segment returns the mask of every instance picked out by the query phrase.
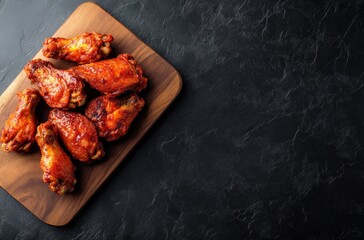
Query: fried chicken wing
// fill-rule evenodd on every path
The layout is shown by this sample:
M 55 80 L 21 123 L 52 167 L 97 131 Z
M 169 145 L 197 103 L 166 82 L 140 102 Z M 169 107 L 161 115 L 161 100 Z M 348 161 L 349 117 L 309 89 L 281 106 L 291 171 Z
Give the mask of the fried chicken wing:
M 84 91 L 84 84 L 80 78 L 76 75 L 75 75 L 73 71 L 61 70 L 56 69 L 52 63 L 41 59 L 36 59 L 30 61 L 24 68 L 25 72 L 32 83 L 36 82 L 40 90 L 40 93 L 45 100 L 48 105 L 53 108 L 75 108 L 84 104 L 86 100 L 86 94 Z
M 82 64 L 93 62 L 107 57 L 111 53 L 111 49 L 110 44 L 113 40 L 113 36 L 109 34 L 101 34 L 94 32 L 88 33 L 83 33 L 73 38 L 48 38 L 44 41 L 42 51 L 45 57 L 76 62 Z
M 60 145 L 58 141 L 58 135 L 56 130 L 54 126 L 48 121 L 47 122 L 39 125 L 37 129 L 36 140 L 40 148 L 41 152 L 41 157 L 40 166 L 43 172 L 43 182 L 48 183 L 51 190 L 59 195 L 63 195 L 64 193 L 73 191 L 76 180 L 74 173 L 76 169 L 70 158 L 64 151 Z
M 60 135 L 60 137 L 65 146 L 74 158 L 79 160 L 83 162 L 90 162 L 101 158 L 105 155 L 101 142 L 99 141 L 96 129 L 92 122 L 86 117 L 82 114 L 73 112 L 65 111 L 57 109 L 53 109 L 50 113 L 48 118 L 50 122 L 54 124 Z
M 117 99 L 115 98 L 111 99 L 106 96 L 101 96 L 94 99 L 88 104 L 85 111 L 85 115 L 94 123 L 97 129 L 99 136 L 106 139 L 106 141 L 114 141 L 118 139 L 126 134 L 132 122 L 144 106 L 144 100 L 135 94 L 131 94 L 131 95 L 123 99 Z
M 84 65 L 76 66 L 71 69 L 81 78 L 85 81 L 90 84 L 91 87 L 110 97 L 115 97 L 128 91 L 139 92 L 146 88 L 147 82 L 147 78 L 143 77 L 143 70 L 130 54 L 119 54 L 117 58 L 105 60 Z
M 7 152 L 12 151 L 18 151 L 29 152 L 32 148 L 35 142 L 35 136 L 36 132 L 37 122 L 35 115 L 35 110 L 40 98 L 39 92 L 34 89 L 27 89 L 22 92 L 17 93 L 19 100 L 18 105 L 15 111 L 9 117 L 5 123 L 2 132 L 1 139 L 2 145 L 2 149 Z

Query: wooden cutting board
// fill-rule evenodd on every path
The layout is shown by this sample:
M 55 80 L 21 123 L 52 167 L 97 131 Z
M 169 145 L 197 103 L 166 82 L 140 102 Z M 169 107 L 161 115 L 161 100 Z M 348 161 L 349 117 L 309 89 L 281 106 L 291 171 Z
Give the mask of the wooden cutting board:
M 111 144 L 104 144 L 107 154 L 104 160 L 97 164 L 88 166 L 77 163 L 77 177 L 78 181 L 76 189 L 73 193 L 63 196 L 59 196 L 49 190 L 48 185 L 42 182 L 42 172 L 39 166 L 40 156 L 39 149 L 31 154 L 7 153 L 0 149 L 0 183 L 1 187 L 41 220 L 51 225 L 61 226 L 67 224 L 84 205 L 120 163 L 177 96 L 182 86 L 182 81 L 178 72 L 167 62 L 119 22 L 97 5 L 88 1 L 80 5 L 68 18 L 53 36 L 60 37 L 72 37 L 84 32 L 93 31 L 112 34 L 115 40 L 112 44 L 114 54 L 125 53 L 131 53 L 144 69 L 145 75 L 149 80 L 148 87 L 143 96 L 146 102 L 146 106 L 133 124 L 131 129 L 127 136 Z M 15 92 L 31 87 L 37 88 L 35 85 L 31 85 L 23 70 L 0 97 L 0 124 L 1 130 L 9 114 L 16 109 L 18 99 Z M 41 121 L 47 118 L 48 110 L 44 106 L 37 110 L 37 114 Z M 56 67 L 64 68 L 71 67 L 70 63 L 52 60 Z M 39 50 L 34 58 L 44 58 Z

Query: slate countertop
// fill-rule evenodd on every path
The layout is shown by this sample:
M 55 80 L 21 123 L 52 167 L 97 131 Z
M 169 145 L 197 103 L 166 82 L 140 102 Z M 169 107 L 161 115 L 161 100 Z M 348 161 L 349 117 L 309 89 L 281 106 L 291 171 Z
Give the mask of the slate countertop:
M 364 156 L 363 152 L 364 130 L 364 94 L 363 90 L 364 64 L 364 2 L 351 0 L 343 1 L 330 0 L 286 1 L 277 0 L 255 1 L 130 0 L 120 1 L 95 1 L 133 32 L 181 72 L 184 85 L 178 98 L 140 143 L 69 225 L 62 227 L 52 227 L 41 222 L 4 191 L 0 189 L 0 239 L 364 239 Z M 4 91 L 25 65 L 41 47 L 42 40 L 51 35 L 82 1 L 0 0 L 0 92 Z

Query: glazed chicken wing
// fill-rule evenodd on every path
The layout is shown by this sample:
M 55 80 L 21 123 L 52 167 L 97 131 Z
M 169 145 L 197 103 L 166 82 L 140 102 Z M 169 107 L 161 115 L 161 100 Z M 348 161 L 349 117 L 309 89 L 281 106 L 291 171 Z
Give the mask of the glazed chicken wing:
M 73 38 L 48 38 L 44 41 L 43 46 L 42 52 L 45 57 L 76 62 L 82 64 L 93 62 L 105 58 L 110 54 L 111 50 L 110 44 L 113 40 L 113 36 L 109 34 L 101 34 L 94 32 L 89 33 L 83 33 Z
M 91 87 L 110 97 L 115 97 L 119 95 L 128 91 L 139 92 L 145 88 L 147 84 L 147 78 L 143 77 L 143 70 L 130 54 L 121 54 L 116 58 L 92 63 L 84 65 L 77 66 L 72 68 L 75 73 L 81 78 L 85 81 L 90 84 Z
M 18 92 L 19 102 L 15 112 L 12 113 L 7 120 L 2 131 L 1 139 L 2 145 L 3 150 L 8 151 L 18 151 L 29 152 L 32 148 L 35 142 L 35 136 L 36 132 L 37 122 L 35 115 L 35 110 L 40 98 L 39 92 L 34 89 L 27 89 L 22 92 Z
M 90 162 L 102 158 L 105 154 L 101 143 L 98 139 L 96 128 L 90 120 L 82 114 L 73 112 L 65 111 L 57 109 L 52 109 L 49 115 L 49 121 L 54 124 L 60 135 L 60 137 L 65 146 L 74 158 L 79 160 L 83 162 Z
M 40 93 L 43 97 L 48 105 L 53 108 L 75 108 L 84 104 L 86 100 L 86 94 L 84 91 L 84 84 L 80 78 L 71 71 L 64 70 L 60 70 L 56 69 L 52 63 L 41 59 L 36 59 L 30 61 L 24 68 L 25 72 L 32 83 L 36 82 L 40 90 Z
M 106 96 L 101 96 L 94 99 L 88 104 L 85 111 L 85 115 L 94 123 L 97 129 L 99 136 L 106 139 L 106 141 L 114 141 L 126 134 L 132 122 L 139 112 L 144 106 L 144 100 L 140 98 L 135 94 L 131 94 L 131 95 L 123 99 L 117 99 L 115 98 L 111 99 Z
M 49 121 L 39 125 L 37 129 L 36 140 L 40 148 L 41 152 L 41 157 L 40 166 L 43 172 L 43 182 L 48 183 L 51 190 L 59 195 L 63 195 L 64 193 L 73 191 L 76 180 L 74 173 L 76 169 L 74 165 L 71 161 L 69 156 L 64 152 L 58 141 L 58 135 L 56 129 Z

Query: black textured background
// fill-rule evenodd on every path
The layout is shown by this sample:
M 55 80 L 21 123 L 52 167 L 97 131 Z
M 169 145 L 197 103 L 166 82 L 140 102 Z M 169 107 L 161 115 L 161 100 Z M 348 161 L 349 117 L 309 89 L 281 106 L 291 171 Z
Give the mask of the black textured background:
M 67 227 L 52 227 L 42 223 L 5 192 L 0 189 L 0 239 L 364 239 L 364 167 L 363 150 L 364 112 L 363 108 L 364 46 L 364 4 L 362 0 L 291 0 L 247 0 L 243 1 L 193 0 L 143 0 L 103 1 L 99 0 L 99 4 L 177 68 L 182 75 L 184 83 L 180 96 L 111 177 Z M 51 35 L 82 1 L 0 0 L 0 91 L 4 91 L 26 63 L 40 49 L 43 39 Z

